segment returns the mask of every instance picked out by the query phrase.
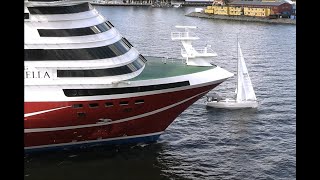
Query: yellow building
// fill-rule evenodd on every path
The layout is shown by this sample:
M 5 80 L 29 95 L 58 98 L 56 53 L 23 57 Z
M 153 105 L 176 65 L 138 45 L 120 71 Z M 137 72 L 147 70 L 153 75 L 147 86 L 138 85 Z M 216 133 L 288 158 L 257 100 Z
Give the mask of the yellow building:
M 209 14 L 222 15 L 229 15 L 238 16 L 243 15 L 248 16 L 265 17 L 270 16 L 271 12 L 271 8 L 269 7 L 250 7 L 232 6 L 216 6 L 212 5 L 214 6 L 207 6 L 205 10 L 205 13 Z
M 244 15 L 249 16 L 265 17 L 269 16 L 271 11 L 270 8 L 256 8 L 248 7 L 244 7 Z
M 212 9 L 205 9 L 205 13 L 210 14 L 214 14 L 214 10 Z
M 227 6 L 212 6 L 213 10 L 214 10 L 214 14 L 221 15 L 229 15 L 229 7 Z
M 205 10 L 203 11 L 207 14 L 213 14 L 214 12 L 213 7 L 211 6 L 207 6 Z
M 229 7 L 229 15 L 242 15 L 243 13 L 243 8 L 241 7 Z

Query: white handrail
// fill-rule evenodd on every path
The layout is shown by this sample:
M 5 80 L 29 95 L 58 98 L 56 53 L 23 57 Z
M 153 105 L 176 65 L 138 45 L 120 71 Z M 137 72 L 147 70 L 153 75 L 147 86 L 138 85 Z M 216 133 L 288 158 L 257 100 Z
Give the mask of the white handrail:
M 198 27 L 196 26 L 185 26 L 177 25 L 174 27 L 178 28 L 191 29 L 195 29 Z
M 190 37 L 189 34 L 189 32 L 172 32 L 171 35 L 172 38 L 186 38 Z

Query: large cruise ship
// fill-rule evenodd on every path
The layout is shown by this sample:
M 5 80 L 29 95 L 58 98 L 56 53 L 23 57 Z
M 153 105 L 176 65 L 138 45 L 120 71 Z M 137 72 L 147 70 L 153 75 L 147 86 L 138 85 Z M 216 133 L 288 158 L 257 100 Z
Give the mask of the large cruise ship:
M 186 109 L 196 101 L 218 85 L 233 75 L 233 74 L 215 65 L 204 66 L 190 65 L 177 61 L 163 62 L 161 58 L 151 57 L 145 57 L 124 37 L 120 33 L 108 19 L 100 14 L 90 3 L 85 1 L 33 0 L 25 0 L 24 25 L 25 36 L 24 53 L 24 143 L 26 152 L 44 150 L 48 150 L 105 144 L 151 142 L 156 141 L 169 125 Z

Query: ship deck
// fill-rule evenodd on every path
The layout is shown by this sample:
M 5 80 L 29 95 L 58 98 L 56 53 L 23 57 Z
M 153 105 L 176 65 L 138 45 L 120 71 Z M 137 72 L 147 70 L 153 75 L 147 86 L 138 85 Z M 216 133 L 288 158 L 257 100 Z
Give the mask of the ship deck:
M 216 66 L 203 67 L 199 66 L 187 66 L 183 61 L 183 59 L 179 59 L 169 58 L 159 57 L 145 56 L 146 60 L 147 58 L 146 66 L 142 73 L 129 81 L 142 80 L 155 79 L 176 76 L 200 72 L 215 68 Z

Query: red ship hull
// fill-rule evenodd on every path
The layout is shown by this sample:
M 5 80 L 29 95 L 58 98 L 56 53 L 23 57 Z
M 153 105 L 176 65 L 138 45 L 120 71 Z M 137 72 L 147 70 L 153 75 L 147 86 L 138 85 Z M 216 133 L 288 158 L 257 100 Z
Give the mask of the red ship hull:
M 218 84 L 165 93 L 120 99 L 113 99 L 94 101 L 66 102 L 25 102 L 25 113 L 30 115 L 25 118 L 25 129 L 24 138 L 26 151 L 74 147 L 107 143 L 134 143 L 141 142 L 156 141 L 161 134 L 174 120 L 178 116 L 186 109 L 209 91 L 216 87 Z M 73 108 L 71 104 L 83 104 L 83 108 Z M 113 102 L 113 107 L 105 107 L 105 102 Z M 87 106 L 90 104 L 99 104 L 94 108 Z M 135 103 L 137 100 L 143 100 L 143 103 Z M 124 106 L 119 102 L 128 102 Z M 108 121 L 101 121 L 103 119 Z

